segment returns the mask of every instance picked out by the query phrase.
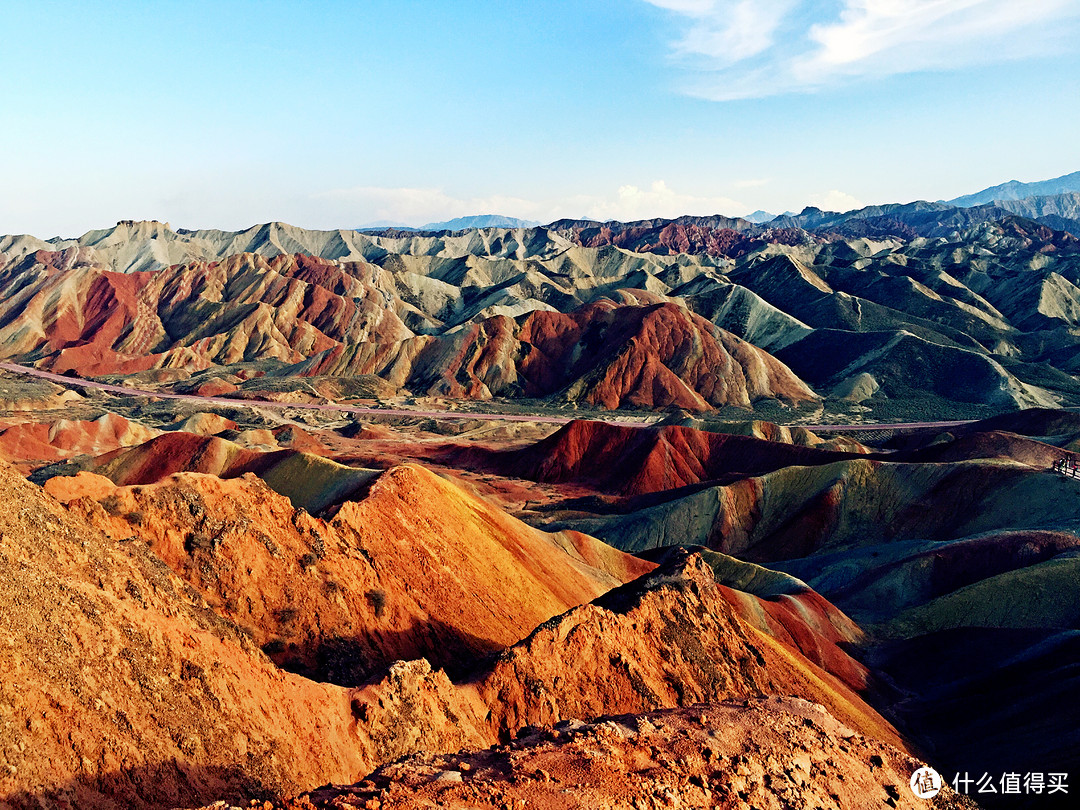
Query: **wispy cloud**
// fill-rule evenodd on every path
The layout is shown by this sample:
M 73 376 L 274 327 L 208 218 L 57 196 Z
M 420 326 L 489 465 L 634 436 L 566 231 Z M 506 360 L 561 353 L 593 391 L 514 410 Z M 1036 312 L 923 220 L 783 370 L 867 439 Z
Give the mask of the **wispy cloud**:
M 544 206 L 528 200 L 511 196 L 497 195 L 482 197 L 458 197 L 447 193 L 441 188 L 404 187 L 396 188 L 363 186 L 331 190 L 314 195 L 312 199 L 322 208 L 337 211 L 341 220 L 348 221 L 350 217 L 358 223 L 381 222 L 394 222 L 412 225 L 418 225 L 470 215 L 487 214 L 503 214 L 535 219 L 543 212 Z
M 811 195 L 809 199 L 810 204 L 826 211 L 845 212 L 862 208 L 864 204 L 861 200 L 847 193 L 835 189 L 822 193 Z
M 417 225 L 473 214 L 503 214 L 547 223 L 563 217 L 627 221 L 654 218 L 672 218 L 682 215 L 736 214 L 748 210 L 744 204 L 726 197 L 697 195 L 678 191 L 668 186 L 664 180 L 657 180 L 645 188 L 630 184 L 621 186 L 611 194 L 584 194 L 556 200 L 532 200 L 506 195 L 479 197 L 460 197 L 452 195 L 440 188 L 394 188 L 365 186 L 330 190 L 312 196 L 309 207 L 317 216 L 318 221 L 330 220 L 360 223 L 387 222 Z M 760 181 L 748 181 L 753 186 Z
M 927 70 L 941 70 L 1035 56 L 1073 45 L 1080 13 L 1080 3 L 1072 0 L 846 0 L 833 4 L 803 0 L 645 0 L 682 18 L 682 34 L 672 42 L 673 55 L 693 73 L 686 92 L 714 100 L 729 100 L 817 90 L 845 82 Z
M 799 0 L 650 0 L 653 4 L 689 17 L 694 22 L 676 44 L 677 51 L 685 55 L 705 56 L 721 65 L 732 64 L 757 55 L 773 46 L 776 31 Z
M 684 215 L 698 215 L 729 214 L 745 211 L 746 207 L 740 202 L 721 196 L 699 196 L 679 192 L 669 187 L 664 180 L 656 180 L 647 188 L 640 188 L 634 185 L 621 185 L 613 198 L 594 198 L 583 200 L 588 218 L 602 221 L 611 220 L 630 221 L 653 218 L 673 218 Z

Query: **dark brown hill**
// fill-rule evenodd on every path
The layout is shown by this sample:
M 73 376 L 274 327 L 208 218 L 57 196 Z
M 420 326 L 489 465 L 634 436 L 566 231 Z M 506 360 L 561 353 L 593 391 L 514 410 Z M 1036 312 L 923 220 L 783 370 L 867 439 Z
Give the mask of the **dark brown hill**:
M 573 482 L 586 484 L 602 492 L 629 496 L 654 493 L 723 478 L 759 475 L 792 465 L 816 465 L 860 457 L 860 453 L 824 450 L 744 436 L 712 432 L 677 426 L 639 428 L 576 419 L 548 437 L 524 449 L 509 451 L 493 456 L 493 465 L 506 474 L 542 482 Z

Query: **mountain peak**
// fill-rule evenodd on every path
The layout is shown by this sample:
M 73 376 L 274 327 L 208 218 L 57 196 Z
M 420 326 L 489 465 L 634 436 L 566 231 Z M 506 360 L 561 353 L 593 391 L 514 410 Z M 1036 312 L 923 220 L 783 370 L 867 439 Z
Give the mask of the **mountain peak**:
M 460 217 L 445 221 L 425 224 L 419 229 L 425 231 L 448 230 L 461 230 L 471 228 L 509 228 L 532 227 L 539 225 L 539 222 L 501 215 L 493 214 L 486 214 Z
M 1080 170 L 1052 179 L 1034 182 L 1022 182 L 1013 180 L 970 194 L 964 195 L 945 202 L 960 207 L 971 207 L 1003 200 L 1018 200 L 1038 196 L 1051 196 L 1065 193 L 1080 192 Z
M 755 211 L 742 217 L 745 220 L 755 224 L 762 224 L 776 218 L 776 215 L 761 209 Z
M 144 220 L 126 219 L 118 221 L 115 227 L 117 229 L 125 228 L 133 230 L 137 232 L 150 232 L 173 231 L 170 223 L 156 220 Z

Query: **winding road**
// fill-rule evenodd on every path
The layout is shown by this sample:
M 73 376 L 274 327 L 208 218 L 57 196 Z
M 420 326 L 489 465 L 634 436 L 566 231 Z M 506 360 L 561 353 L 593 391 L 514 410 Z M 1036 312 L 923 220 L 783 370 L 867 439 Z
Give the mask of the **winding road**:
M 67 376 L 9 362 L 0 362 L 0 369 L 72 387 L 92 388 L 117 395 L 145 397 L 238 407 L 247 406 L 282 410 L 299 409 L 340 412 L 349 414 L 472 420 L 489 420 L 563 424 L 582 418 L 614 424 L 637 426 L 650 423 L 641 419 L 592 415 L 571 417 L 483 412 L 466 412 L 443 410 L 428 410 L 361 407 L 328 403 L 286 403 L 253 399 L 240 399 L 151 391 Z M 808 430 L 826 432 L 863 432 L 877 430 L 914 430 L 926 428 L 946 428 L 970 423 L 977 420 L 958 420 L 954 421 L 864 424 L 800 425 Z
M 254 399 L 241 399 L 222 397 L 208 397 L 191 394 L 151 391 L 61 375 L 9 362 L 0 362 L 0 369 L 53 382 L 70 387 L 92 388 L 116 395 L 146 397 L 239 407 L 247 406 L 282 410 L 295 409 L 342 412 L 351 414 L 368 415 L 442 418 L 446 419 L 514 421 L 565 424 L 582 417 L 572 417 L 435 410 L 399 409 L 313 403 L 286 403 Z M 612 417 L 598 417 L 597 421 L 634 425 L 641 424 L 641 420 Z

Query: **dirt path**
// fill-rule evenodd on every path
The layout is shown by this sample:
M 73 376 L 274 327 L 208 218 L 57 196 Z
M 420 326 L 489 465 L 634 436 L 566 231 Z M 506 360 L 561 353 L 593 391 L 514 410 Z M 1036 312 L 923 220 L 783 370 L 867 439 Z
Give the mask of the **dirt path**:
M 614 424 L 634 425 L 652 424 L 638 419 L 617 417 L 587 416 L 570 417 L 483 412 L 472 412 L 362 407 L 333 404 L 303 403 L 285 403 L 252 399 L 237 399 L 150 391 L 65 376 L 9 362 L 0 362 L 0 369 L 46 380 L 67 386 L 92 388 L 122 396 L 152 397 L 226 406 L 249 406 L 282 410 L 300 409 L 341 412 L 362 415 L 369 415 L 510 421 L 563 424 L 582 418 Z M 829 432 L 861 432 L 877 430 L 913 430 L 925 428 L 945 428 L 968 424 L 977 420 L 959 420 L 955 421 L 858 424 L 803 425 L 807 430 Z

